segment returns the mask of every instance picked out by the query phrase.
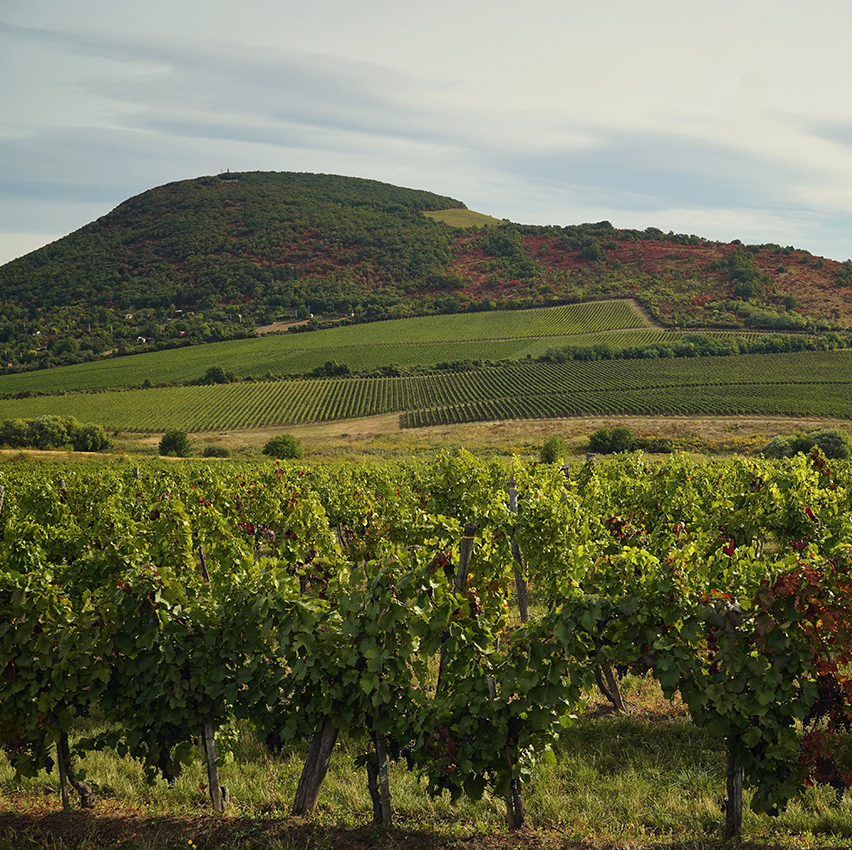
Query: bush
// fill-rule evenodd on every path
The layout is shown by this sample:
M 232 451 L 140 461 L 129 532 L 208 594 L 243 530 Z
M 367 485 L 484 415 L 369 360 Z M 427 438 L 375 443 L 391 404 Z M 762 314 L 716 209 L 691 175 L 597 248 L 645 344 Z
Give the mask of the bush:
M 0 443 L 13 448 L 22 448 L 28 446 L 29 430 L 28 420 L 18 419 L 12 420 L 4 420 L 0 426 Z
M 777 435 L 765 446 L 758 452 L 763 456 L 769 458 L 780 458 L 791 457 L 798 453 L 805 453 L 817 446 L 828 459 L 844 459 L 849 457 L 852 451 L 848 434 L 840 429 L 821 429 L 806 434 L 784 435 Z
M 596 453 L 607 454 L 611 452 L 611 433 L 609 429 L 605 427 L 601 427 L 590 435 L 589 442 L 589 450 Z
M 17 419 L 0 422 L 0 443 L 15 448 L 32 447 L 40 449 L 57 449 L 69 446 L 76 451 L 95 452 L 108 450 L 113 444 L 100 425 L 92 423 L 81 423 L 73 417 L 43 416 L 36 419 Z
M 633 450 L 636 446 L 636 439 L 631 429 L 625 426 L 618 426 L 610 431 L 604 426 L 591 434 L 589 440 L 589 451 L 606 454 Z
M 93 423 L 81 424 L 74 421 L 75 428 L 69 426 L 68 433 L 70 441 L 75 451 L 90 452 L 102 452 L 112 447 L 113 441 L 107 436 L 102 427 Z
M 819 447 L 827 458 L 832 459 L 844 459 L 850 457 L 850 441 L 847 433 L 838 429 L 821 429 L 808 435 L 814 445 Z
M 198 384 L 203 385 L 208 385 L 229 383 L 237 380 L 237 376 L 232 372 L 226 371 L 220 366 L 216 365 L 208 368 L 203 377 L 198 380 Z
M 777 435 L 771 439 L 769 443 L 762 448 L 759 453 L 764 457 L 777 459 L 791 457 L 797 452 L 793 445 L 793 437 L 781 435 Z
M 279 459 L 297 459 L 302 457 L 303 451 L 302 446 L 299 440 L 291 435 L 287 434 L 281 434 L 269 440 L 261 452 L 268 456 Z
M 190 455 L 191 451 L 191 445 L 187 433 L 181 430 L 171 430 L 165 433 L 159 444 L 159 454 L 162 456 L 172 455 L 170 456 L 186 457 Z
M 68 432 L 66 420 L 61 417 L 53 415 L 45 415 L 29 421 L 29 432 L 28 437 L 29 445 L 42 450 L 59 448 L 64 446 L 68 441 Z
M 552 463 L 561 462 L 566 451 L 567 447 L 565 440 L 560 436 L 554 435 L 545 440 L 542 446 L 539 454 L 539 458 L 542 463 Z
M 673 445 L 670 439 L 665 437 L 649 437 L 647 438 L 636 438 L 634 442 L 634 447 L 649 453 L 660 454 L 669 454 L 673 452 Z
M 203 457 L 214 457 L 225 458 L 230 457 L 231 453 L 227 447 L 215 445 L 209 445 L 204 448 L 202 453 Z
M 611 430 L 611 453 L 624 452 L 633 450 L 635 443 L 635 437 L 631 429 L 625 426 L 619 426 Z

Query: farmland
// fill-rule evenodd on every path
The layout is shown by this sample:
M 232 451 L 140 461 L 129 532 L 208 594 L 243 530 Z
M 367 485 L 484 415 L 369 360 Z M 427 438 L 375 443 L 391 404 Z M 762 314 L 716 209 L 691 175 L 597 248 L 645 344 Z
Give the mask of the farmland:
M 643 413 L 649 415 L 699 414 L 708 415 L 753 414 L 852 418 L 852 351 L 740 356 L 729 358 L 693 358 L 516 364 L 461 372 L 404 377 L 319 379 L 245 382 L 207 386 L 168 387 L 0 401 L 0 419 L 57 414 L 131 431 L 160 431 L 176 427 L 191 431 L 214 431 L 350 419 L 384 413 L 404 413 L 403 424 L 411 426 L 502 419 L 525 419 L 588 415 Z
M 241 377 L 308 373 L 331 358 L 345 364 L 353 371 L 366 371 L 394 364 L 405 366 L 429 366 L 443 361 L 517 359 L 539 356 L 552 346 L 590 346 L 603 341 L 614 349 L 649 344 L 677 336 L 653 327 L 629 300 L 563 306 L 547 309 L 468 314 L 402 319 L 314 331 L 224 342 L 115 358 L 53 369 L 0 376 L 0 393 L 68 391 L 139 386 L 148 380 L 154 383 L 184 382 L 197 379 L 212 365 L 221 365 Z

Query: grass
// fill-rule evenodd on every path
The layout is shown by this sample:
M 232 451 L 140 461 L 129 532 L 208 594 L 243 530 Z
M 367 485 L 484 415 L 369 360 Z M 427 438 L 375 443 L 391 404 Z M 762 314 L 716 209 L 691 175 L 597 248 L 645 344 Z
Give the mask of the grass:
M 424 214 L 435 221 L 439 221 L 454 227 L 473 227 L 478 228 L 492 226 L 500 224 L 500 220 L 494 217 L 466 209 L 460 208 L 458 209 L 453 209 L 434 211 L 425 211 Z
M 395 821 L 390 831 L 373 830 L 364 772 L 354 764 L 361 745 L 346 739 L 337 745 L 316 813 L 307 820 L 288 816 L 307 743 L 293 744 L 276 758 L 244 728 L 235 750 L 235 763 L 220 767 L 221 782 L 227 784 L 233 801 L 225 815 L 213 817 L 205 791 L 206 775 L 200 754 L 170 790 L 162 780 L 146 786 L 139 764 L 108 751 L 90 754 L 82 762 L 100 800 L 94 813 L 59 815 L 58 780 L 54 773 L 16 782 L 9 764 L 0 756 L 0 837 L 1 847 L 80 847 L 119 846 L 139 850 L 156 847 L 358 847 L 370 840 L 380 846 L 499 848 L 517 847 L 660 848 L 721 846 L 725 745 L 689 723 L 681 706 L 664 701 L 653 680 L 630 676 L 622 684 L 630 713 L 616 718 L 596 695 L 590 695 L 586 712 L 561 737 L 556 747 L 557 765 L 539 766 L 523 794 L 528 823 L 519 837 L 505 832 L 503 800 L 489 798 L 452 804 L 447 797 L 428 798 L 422 781 L 400 764 L 389 768 Z M 776 820 L 745 811 L 744 836 L 751 847 L 848 847 L 852 831 L 852 804 L 836 804 L 832 790 L 811 789 Z M 80 840 L 81 823 L 86 827 L 88 844 Z M 312 840 L 305 844 L 307 827 Z

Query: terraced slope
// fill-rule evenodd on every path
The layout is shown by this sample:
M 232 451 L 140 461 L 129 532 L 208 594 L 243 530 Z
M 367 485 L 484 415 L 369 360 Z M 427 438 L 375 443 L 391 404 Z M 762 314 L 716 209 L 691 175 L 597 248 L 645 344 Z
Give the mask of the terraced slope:
M 562 364 L 519 364 L 460 373 L 400 378 L 353 378 L 279 381 L 125 391 L 0 401 L 0 418 L 31 417 L 47 414 L 74 415 L 80 419 L 132 431 L 159 431 L 177 427 L 192 431 L 228 430 L 346 419 L 399 411 L 407 427 L 499 419 L 543 418 L 595 414 L 703 414 L 820 415 L 852 418 L 852 351 L 832 352 L 760 355 L 723 358 L 573 362 Z

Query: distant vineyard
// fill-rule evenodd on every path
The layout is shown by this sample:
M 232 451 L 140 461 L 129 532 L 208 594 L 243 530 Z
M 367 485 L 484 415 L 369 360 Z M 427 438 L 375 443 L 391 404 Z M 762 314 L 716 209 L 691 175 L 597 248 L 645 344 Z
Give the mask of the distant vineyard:
M 543 418 L 597 414 L 820 415 L 852 418 L 852 351 L 740 356 L 728 358 L 691 358 L 526 364 L 424 376 L 392 378 L 354 378 L 252 382 L 206 386 L 175 387 L 0 401 L 0 419 L 57 414 L 131 431 L 160 431 L 175 427 L 197 432 L 341 420 L 388 413 L 404 414 L 403 423 L 409 427 L 499 419 Z
M 352 371 L 368 371 L 392 364 L 405 366 L 432 365 L 443 361 L 517 359 L 540 356 L 550 347 L 571 345 L 586 346 L 605 341 L 613 348 L 630 347 L 678 338 L 673 334 L 653 328 L 630 300 L 580 304 L 543 309 L 460 314 L 392 320 L 309 332 L 230 341 L 114 358 L 54 369 L 0 376 L 0 392 L 13 393 L 25 391 L 54 392 L 139 386 L 146 380 L 156 383 L 191 381 L 201 376 L 210 365 L 223 365 L 241 377 L 308 373 L 331 358 L 348 365 Z

